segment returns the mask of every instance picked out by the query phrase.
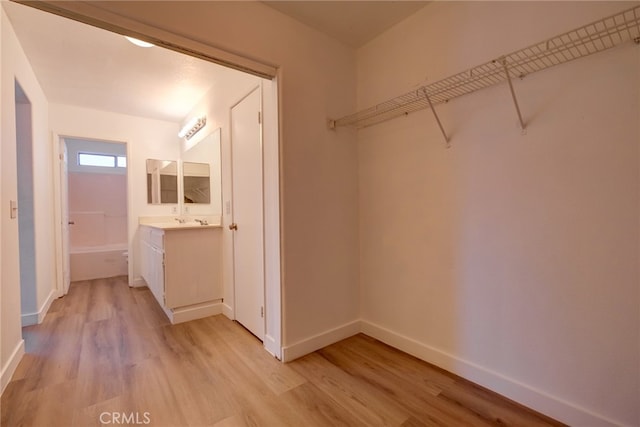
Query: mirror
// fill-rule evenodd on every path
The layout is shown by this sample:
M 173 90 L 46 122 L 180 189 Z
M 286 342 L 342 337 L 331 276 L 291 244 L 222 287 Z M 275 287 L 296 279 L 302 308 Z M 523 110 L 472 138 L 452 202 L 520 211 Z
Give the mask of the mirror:
M 208 163 L 183 162 L 183 191 L 184 203 L 195 203 L 210 204 L 210 168 Z
M 185 143 L 181 154 L 182 162 L 182 181 L 183 195 L 182 214 L 211 215 L 222 215 L 221 154 L 221 129 L 219 128 L 199 139 L 195 137 Z
M 146 159 L 147 185 L 147 202 L 150 204 L 173 204 L 178 203 L 178 184 L 177 161 Z

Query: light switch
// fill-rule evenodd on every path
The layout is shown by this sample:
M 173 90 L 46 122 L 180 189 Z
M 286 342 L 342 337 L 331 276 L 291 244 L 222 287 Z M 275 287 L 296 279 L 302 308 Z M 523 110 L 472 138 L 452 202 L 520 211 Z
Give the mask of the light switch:
M 17 212 L 18 208 L 17 205 L 17 201 L 13 200 L 10 200 L 10 217 L 11 219 L 15 219 L 17 216 Z

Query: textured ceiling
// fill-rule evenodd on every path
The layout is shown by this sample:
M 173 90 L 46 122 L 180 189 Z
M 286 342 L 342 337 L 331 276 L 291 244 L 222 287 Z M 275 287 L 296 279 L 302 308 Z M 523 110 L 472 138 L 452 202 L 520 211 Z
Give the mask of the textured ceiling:
M 142 48 L 133 45 L 120 35 L 50 14 L 22 5 L 3 1 L 1 6 L 5 9 L 20 42 L 49 101 L 55 103 L 74 105 L 169 121 L 181 122 L 192 108 L 209 89 L 217 85 L 230 85 L 240 80 L 257 78 L 234 70 L 158 47 Z
M 1 1 L 2 6 L 6 11 L 19 40 L 49 101 L 55 103 L 74 105 L 138 116 L 178 122 L 182 122 L 187 114 L 209 89 L 218 85 L 231 85 L 256 77 L 158 47 L 142 48 L 133 45 L 120 35 L 11 2 Z M 265 4 L 354 47 L 360 46 L 424 6 L 426 1 L 270 1 Z

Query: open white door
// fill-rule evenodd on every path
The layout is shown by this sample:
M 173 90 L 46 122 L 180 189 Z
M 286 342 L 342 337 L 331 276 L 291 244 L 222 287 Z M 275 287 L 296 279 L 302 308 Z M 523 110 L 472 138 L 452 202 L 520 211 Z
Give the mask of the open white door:
M 69 218 L 68 183 L 68 159 L 66 143 L 63 138 L 59 138 L 60 150 L 60 154 L 59 158 L 60 166 L 59 170 L 60 174 L 60 187 L 61 237 L 62 291 L 62 295 L 67 295 L 70 285 L 70 260 L 69 237 L 69 228 L 70 222 Z
M 234 263 L 235 319 L 261 340 L 264 340 L 265 329 L 264 316 L 264 296 L 265 288 L 264 260 L 263 189 L 263 160 L 260 115 L 261 111 L 261 99 L 259 86 L 231 109 L 232 196 L 232 223 L 230 227 L 233 231 Z

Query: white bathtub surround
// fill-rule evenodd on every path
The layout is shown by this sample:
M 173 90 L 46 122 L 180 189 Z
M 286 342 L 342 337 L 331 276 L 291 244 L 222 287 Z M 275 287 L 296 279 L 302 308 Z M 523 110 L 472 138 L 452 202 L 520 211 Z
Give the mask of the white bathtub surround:
M 128 247 L 127 243 L 105 245 L 70 248 L 71 281 L 78 281 L 127 275 L 128 271 L 127 255 Z
M 69 219 L 72 223 L 70 226 L 70 246 L 76 247 L 98 246 L 116 244 L 126 242 L 127 238 L 127 214 L 112 214 L 102 211 L 69 211 Z

